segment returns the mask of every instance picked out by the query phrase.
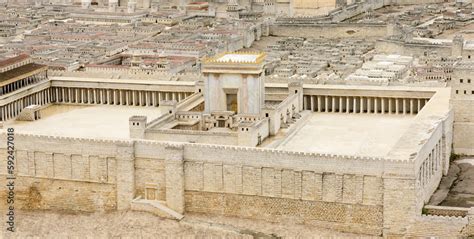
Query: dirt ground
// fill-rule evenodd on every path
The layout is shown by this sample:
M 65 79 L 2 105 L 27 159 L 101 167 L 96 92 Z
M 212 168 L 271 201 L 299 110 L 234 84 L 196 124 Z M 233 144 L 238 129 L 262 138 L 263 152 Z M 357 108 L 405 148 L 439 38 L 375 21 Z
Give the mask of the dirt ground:
M 474 158 L 461 158 L 451 163 L 448 175 L 444 176 L 441 181 L 438 190 L 434 194 L 430 200 L 429 204 L 432 205 L 448 206 L 463 207 L 474 207 L 474 184 L 472 183 L 474 179 Z
M 347 238 L 364 238 L 364 236 L 352 234 L 335 232 L 327 229 L 317 228 L 313 226 L 298 225 L 290 223 L 277 224 L 260 221 L 234 218 L 196 215 L 188 215 L 180 222 L 160 218 L 148 213 L 131 211 L 123 212 L 95 213 L 73 213 L 42 211 L 16 211 L 15 221 L 16 225 L 16 232 L 12 233 L 4 231 L 0 238 L 224 238 L 228 239 L 239 238 Z

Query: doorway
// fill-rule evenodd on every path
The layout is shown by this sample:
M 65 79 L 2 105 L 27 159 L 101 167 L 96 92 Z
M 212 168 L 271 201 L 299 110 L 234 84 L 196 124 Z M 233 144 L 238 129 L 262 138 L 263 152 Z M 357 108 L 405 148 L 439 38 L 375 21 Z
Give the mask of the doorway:
M 226 94 L 226 97 L 227 111 L 232 111 L 237 113 L 238 107 L 237 98 L 237 94 Z

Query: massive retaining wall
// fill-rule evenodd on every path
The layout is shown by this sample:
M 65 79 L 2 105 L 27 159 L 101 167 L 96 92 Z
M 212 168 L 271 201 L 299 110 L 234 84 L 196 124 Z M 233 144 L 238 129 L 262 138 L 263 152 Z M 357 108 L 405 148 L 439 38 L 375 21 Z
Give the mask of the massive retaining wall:
M 422 212 L 406 212 L 401 206 L 416 203 L 414 198 L 405 199 L 403 195 L 394 192 L 402 187 L 410 195 L 416 195 L 414 175 L 408 176 L 415 166 L 407 161 L 337 155 L 291 152 L 271 149 L 182 143 L 170 143 L 141 140 L 97 140 L 16 134 L 15 140 L 17 208 L 30 208 L 91 211 L 129 209 L 131 201 L 136 197 L 148 198 L 153 191 L 153 199 L 161 201 L 168 207 L 180 213 L 191 212 L 260 219 L 276 222 L 290 220 L 344 231 L 376 235 L 381 235 L 384 229 L 387 236 L 391 234 L 390 228 L 400 229 L 391 224 L 388 228 L 384 225 L 386 213 L 402 215 L 418 215 Z M 0 183 L 5 183 L 5 160 L 1 160 Z M 5 139 L 4 134 L 0 143 L 2 157 L 6 158 Z M 0 200 L 5 200 L 6 192 L 1 190 Z M 406 173 L 398 178 L 401 172 Z

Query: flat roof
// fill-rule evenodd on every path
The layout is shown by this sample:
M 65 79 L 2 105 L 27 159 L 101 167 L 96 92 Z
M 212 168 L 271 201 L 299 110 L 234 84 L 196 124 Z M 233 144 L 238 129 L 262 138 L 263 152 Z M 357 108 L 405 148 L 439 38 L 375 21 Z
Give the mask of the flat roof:
M 259 55 L 253 54 L 226 54 L 221 57 L 216 59 L 216 61 L 223 62 L 253 62 L 255 63 Z
M 354 155 L 374 157 L 382 157 L 387 155 L 415 119 L 414 115 L 384 115 L 362 114 L 312 113 L 308 121 L 304 122 L 304 126 L 299 129 L 287 138 L 278 148 L 283 150 L 344 155 Z

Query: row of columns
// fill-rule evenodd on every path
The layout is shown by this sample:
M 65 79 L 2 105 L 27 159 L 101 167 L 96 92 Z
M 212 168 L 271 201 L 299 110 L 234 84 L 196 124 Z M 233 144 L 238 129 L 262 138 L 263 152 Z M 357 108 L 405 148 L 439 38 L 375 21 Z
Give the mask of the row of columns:
M 14 101 L 5 105 L 0 108 L 0 112 L 1 121 L 5 121 L 11 119 L 15 117 L 26 107 L 30 105 L 43 105 L 48 104 L 52 102 L 51 92 L 51 88 L 49 88 L 36 93 L 35 93 Z
M 429 99 L 420 98 L 399 98 L 352 96 L 324 96 L 306 95 L 304 98 L 304 107 L 306 110 L 310 110 L 314 112 L 327 112 L 350 113 L 362 113 L 385 114 L 417 114 L 425 106 Z
M 7 94 L 25 86 L 39 82 L 44 79 L 46 79 L 46 74 L 45 72 L 43 73 L 39 73 L 11 83 L 5 85 L 0 87 L 0 95 L 2 95 Z
M 53 92 L 54 102 L 61 103 L 97 104 L 121 105 L 142 106 L 159 106 L 159 102 L 163 100 L 174 100 L 178 102 L 192 94 L 192 92 L 168 92 L 146 91 L 130 90 L 108 89 L 78 88 L 53 87 Z
M 422 188 L 426 186 L 430 181 L 437 171 L 441 169 L 442 157 L 441 139 L 435 146 L 421 165 L 418 174 L 417 180 L 420 185 Z
M 194 93 L 191 92 L 167 92 L 145 91 L 106 89 L 78 88 L 52 87 L 14 101 L 0 107 L 0 113 L 1 121 L 5 121 L 15 117 L 26 107 L 30 105 L 43 105 L 51 103 L 71 103 L 94 104 L 125 105 L 136 106 L 159 106 L 159 102 L 163 100 L 175 100 L 179 102 Z

